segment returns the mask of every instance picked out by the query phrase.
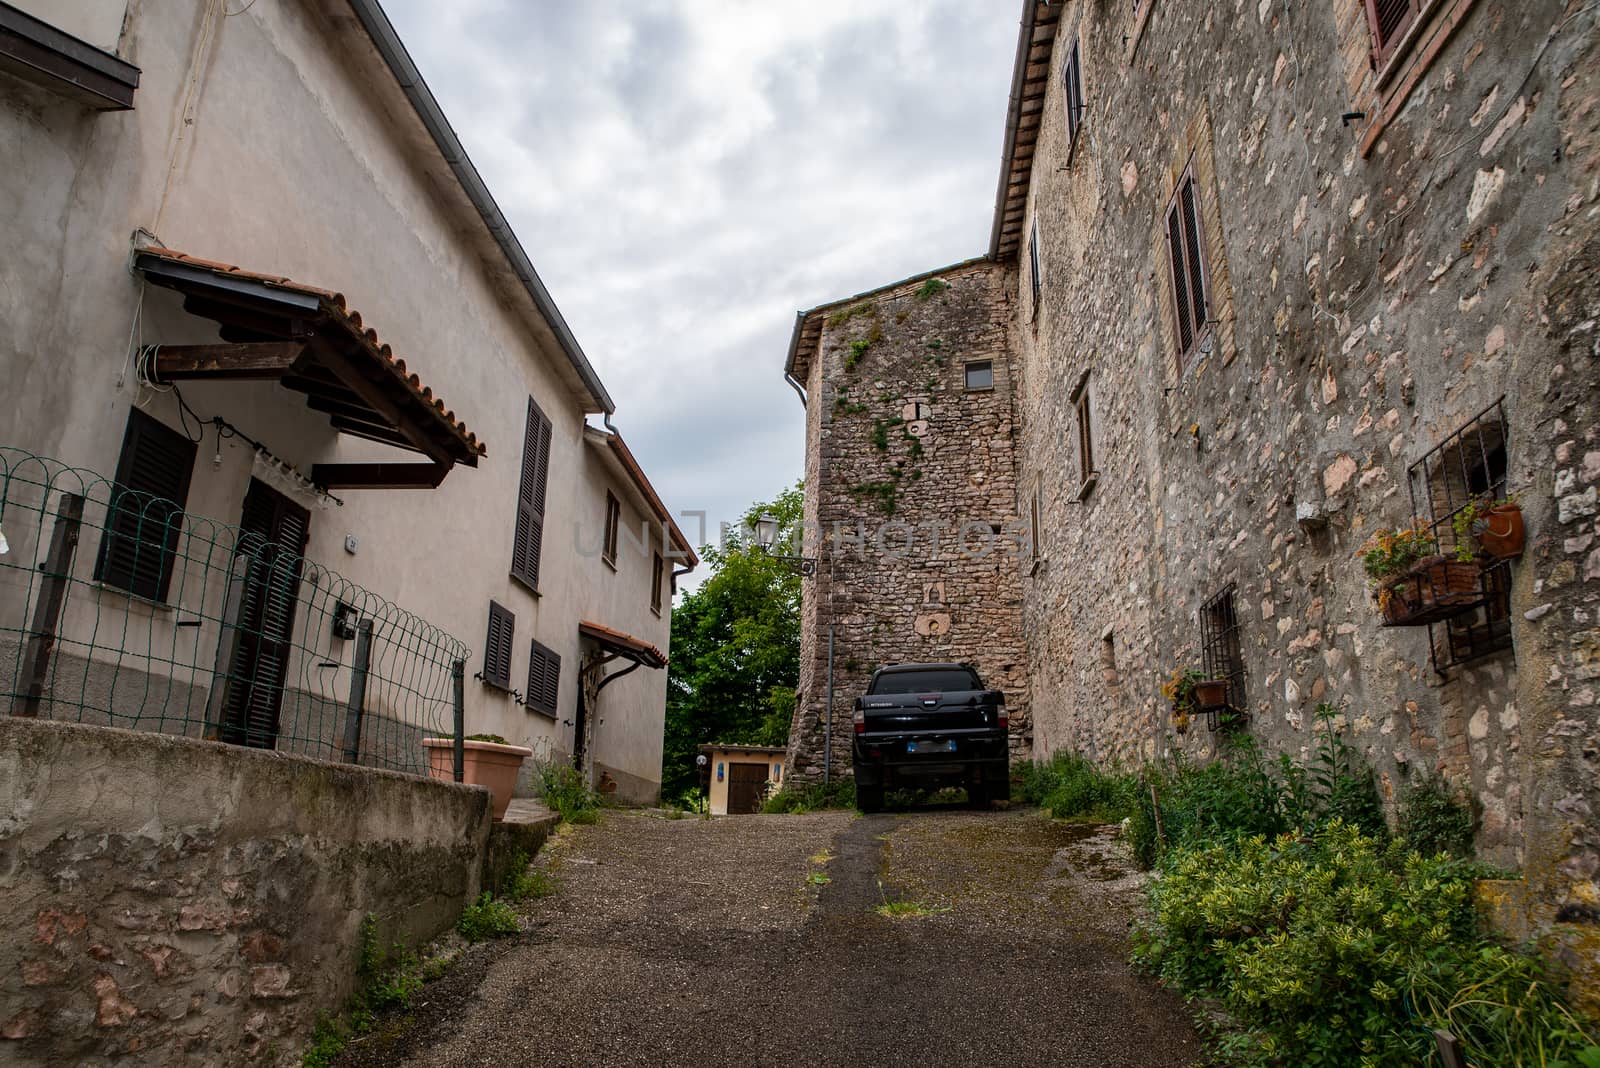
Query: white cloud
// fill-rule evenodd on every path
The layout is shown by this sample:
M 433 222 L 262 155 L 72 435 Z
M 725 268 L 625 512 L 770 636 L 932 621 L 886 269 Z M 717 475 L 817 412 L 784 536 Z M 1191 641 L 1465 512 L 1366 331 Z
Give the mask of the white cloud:
M 801 4 L 748 0 L 635 0 L 601 5 L 567 0 L 388 0 L 387 12 L 618 405 L 616 420 L 671 508 L 705 508 L 715 520 L 736 518 L 752 500 L 775 495 L 802 471 L 802 411 L 781 373 L 795 311 L 985 251 L 1018 15 L 1015 0 L 814 0 Z

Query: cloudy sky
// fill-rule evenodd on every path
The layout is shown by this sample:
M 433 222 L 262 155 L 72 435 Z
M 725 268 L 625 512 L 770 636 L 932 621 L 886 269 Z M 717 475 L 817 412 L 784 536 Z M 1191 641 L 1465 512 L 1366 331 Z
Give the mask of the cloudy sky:
M 775 494 L 802 474 L 803 410 L 781 374 L 796 311 L 986 252 L 1020 6 L 1015 0 L 611 0 L 385 0 L 385 8 L 615 401 L 615 420 L 671 509 L 706 509 L 712 520 L 736 521 L 749 503 Z

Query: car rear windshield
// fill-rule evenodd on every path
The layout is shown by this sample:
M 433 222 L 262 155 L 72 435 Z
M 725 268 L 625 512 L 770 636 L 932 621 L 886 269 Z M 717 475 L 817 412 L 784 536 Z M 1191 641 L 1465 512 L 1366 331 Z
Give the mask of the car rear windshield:
M 968 669 L 952 668 L 887 673 L 879 676 L 873 682 L 871 694 L 878 695 L 976 691 L 982 688 L 976 674 Z

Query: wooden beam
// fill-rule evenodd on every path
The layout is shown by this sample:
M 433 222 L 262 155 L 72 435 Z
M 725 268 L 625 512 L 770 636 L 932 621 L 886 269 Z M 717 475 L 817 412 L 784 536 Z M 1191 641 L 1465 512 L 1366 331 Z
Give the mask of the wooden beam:
M 290 339 L 308 339 L 314 331 L 314 325 L 310 320 L 276 315 L 253 306 L 248 307 L 234 303 L 213 299 L 189 293 L 184 300 L 184 310 L 200 317 L 211 319 L 226 327 L 249 332 L 257 336 Z
M 357 394 L 363 402 L 399 430 L 414 447 L 439 463 L 450 464 L 454 459 L 449 450 L 431 433 L 418 424 L 417 413 L 403 411 L 347 352 L 326 338 L 319 338 L 316 351 L 320 362 L 340 380 L 346 388 Z
M 252 342 L 190 345 L 161 345 L 156 347 L 154 363 L 155 377 L 162 382 L 198 379 L 229 379 L 238 380 L 261 379 L 277 380 L 289 373 L 306 347 L 298 342 Z
M 434 488 L 440 484 L 451 468 L 450 463 L 342 463 L 313 465 L 311 481 L 327 489 Z
M 416 452 L 421 452 L 397 431 L 367 422 L 333 414 L 330 419 L 331 425 L 342 433 Z

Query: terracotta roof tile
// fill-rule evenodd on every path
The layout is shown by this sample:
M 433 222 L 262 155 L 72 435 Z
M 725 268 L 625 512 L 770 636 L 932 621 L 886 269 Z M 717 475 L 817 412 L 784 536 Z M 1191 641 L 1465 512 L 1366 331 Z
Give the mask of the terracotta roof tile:
M 199 258 L 180 251 L 157 247 L 140 249 L 140 254 L 209 270 L 217 274 L 252 279 L 287 291 L 317 298 L 327 313 L 355 338 L 361 340 L 377 364 L 383 367 L 433 414 L 464 447 L 475 456 L 486 456 L 486 447 L 429 388 L 423 385 L 416 374 L 408 372 L 404 361 L 395 357 L 390 346 L 382 342 L 376 330 L 365 326 L 360 312 L 349 308 L 343 293 L 301 283 L 284 276 L 249 271 L 235 265 Z

